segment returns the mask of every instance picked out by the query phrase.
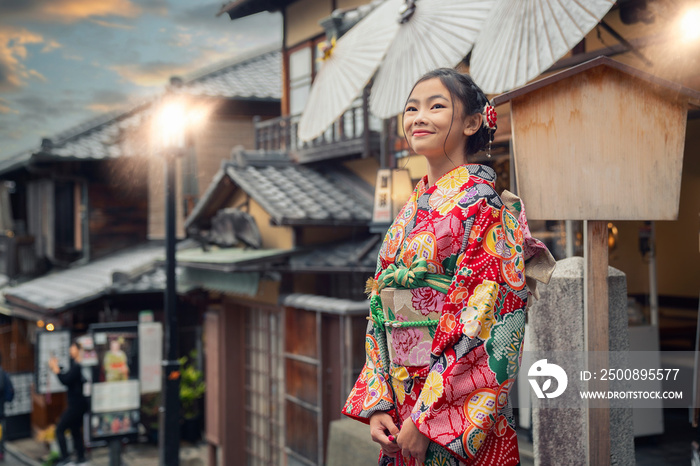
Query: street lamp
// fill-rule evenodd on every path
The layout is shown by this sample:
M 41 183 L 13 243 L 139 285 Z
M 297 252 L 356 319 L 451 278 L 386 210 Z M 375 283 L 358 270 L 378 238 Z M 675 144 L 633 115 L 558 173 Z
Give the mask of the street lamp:
M 678 25 L 682 37 L 685 42 L 691 42 L 700 39 L 700 7 L 694 6 L 685 10 L 680 17 Z
M 166 245 L 166 286 L 164 294 L 165 328 L 162 398 L 160 413 L 160 434 L 159 438 L 160 462 L 161 466 L 178 466 L 180 434 L 179 426 L 180 408 L 180 364 L 178 360 L 178 334 L 176 280 L 175 272 L 176 264 L 175 250 L 176 246 L 175 225 L 176 227 L 175 188 L 176 160 L 184 154 L 187 133 L 205 122 L 216 106 L 216 102 L 208 101 L 200 101 L 196 104 L 183 93 L 178 93 L 178 88 L 182 87 L 182 80 L 178 78 L 171 78 L 171 85 L 155 114 L 153 130 L 153 140 L 164 158 L 165 166 L 165 223 Z
M 168 100 L 164 101 L 156 117 L 157 138 L 165 163 L 165 197 L 166 269 L 166 286 L 164 294 L 165 324 L 165 357 L 162 363 L 163 369 L 163 387 L 160 414 L 160 434 L 159 438 L 160 462 L 161 466 L 178 466 L 180 435 L 179 428 L 180 406 L 180 364 L 178 360 L 178 332 L 175 272 L 176 263 L 175 250 L 175 226 L 176 222 L 175 195 L 175 164 L 178 157 L 183 153 L 185 145 L 185 134 L 187 127 L 187 109 L 183 98 L 168 95 Z

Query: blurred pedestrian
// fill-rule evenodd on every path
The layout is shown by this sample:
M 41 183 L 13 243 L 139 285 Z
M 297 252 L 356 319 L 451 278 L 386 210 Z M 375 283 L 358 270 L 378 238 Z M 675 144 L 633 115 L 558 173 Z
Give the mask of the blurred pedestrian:
M 489 165 L 469 163 L 468 158 L 489 147 L 496 127 L 496 112 L 482 91 L 468 75 L 446 67 L 427 73 L 416 83 L 406 103 L 403 116 L 404 134 L 412 151 L 425 157 L 428 170 L 390 227 L 380 251 L 376 274 L 368 283 L 370 294 L 370 322 L 365 340 L 366 363 L 343 408 L 344 414 L 369 424 L 371 437 L 381 446 L 380 465 L 515 466 L 520 462 L 514 420 L 508 394 L 518 372 L 529 291 L 535 292 L 528 265 L 540 262 L 550 275 L 555 262 L 543 244 L 530 236 L 521 199 L 506 191 L 500 195 L 495 191 L 496 173 Z M 547 282 L 549 276 L 534 276 Z
M 87 410 L 87 402 L 83 394 L 83 385 L 85 381 L 80 366 L 81 359 L 80 342 L 73 340 L 70 347 L 70 365 L 64 372 L 59 365 L 56 357 L 52 357 L 49 361 L 49 369 L 56 374 L 60 382 L 67 387 L 67 408 L 56 425 L 56 435 L 59 445 L 61 457 L 56 466 L 63 466 L 70 463 L 70 457 L 67 450 L 65 431 L 70 429 L 77 458 L 77 464 L 86 463 L 85 450 L 82 431 L 83 417 Z

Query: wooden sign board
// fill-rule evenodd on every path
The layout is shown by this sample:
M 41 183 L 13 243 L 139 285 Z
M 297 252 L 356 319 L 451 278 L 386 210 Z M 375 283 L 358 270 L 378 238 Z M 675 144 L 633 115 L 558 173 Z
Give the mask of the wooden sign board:
M 673 220 L 677 218 L 688 105 L 700 106 L 700 93 L 650 75 L 607 58 L 601 57 L 495 98 L 494 105 L 511 102 L 511 123 L 519 194 L 527 206 L 528 217 L 534 219 L 601 220 Z

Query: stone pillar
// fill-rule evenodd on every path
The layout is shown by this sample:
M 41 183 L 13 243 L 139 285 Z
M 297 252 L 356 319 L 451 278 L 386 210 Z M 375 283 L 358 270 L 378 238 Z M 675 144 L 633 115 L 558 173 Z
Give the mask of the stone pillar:
M 528 310 L 528 342 L 531 346 L 526 347 L 525 351 L 552 351 L 583 352 L 585 348 L 584 329 L 584 257 L 571 257 L 557 262 L 557 266 L 548 285 L 538 284 L 541 298 Z M 533 429 L 533 448 L 536 465 L 584 464 L 587 453 L 587 416 L 584 408 L 558 409 L 541 409 L 535 404 L 532 411 Z M 609 351 L 629 351 L 629 342 L 627 316 L 627 299 L 626 278 L 623 272 L 609 266 L 608 271 L 609 301 Z M 611 445 L 611 465 L 635 465 L 632 409 L 611 409 L 610 421 Z M 519 376 L 526 377 L 526 373 Z

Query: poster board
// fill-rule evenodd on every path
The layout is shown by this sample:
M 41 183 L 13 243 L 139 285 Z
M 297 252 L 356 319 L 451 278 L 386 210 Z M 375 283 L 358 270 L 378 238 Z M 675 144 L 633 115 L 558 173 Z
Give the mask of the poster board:
M 91 441 L 125 437 L 137 437 L 140 418 L 140 391 L 138 351 L 139 347 L 138 326 L 137 322 L 118 322 L 116 323 L 91 325 L 88 330 L 92 338 L 97 361 L 92 367 L 91 407 L 89 436 Z
M 138 324 L 139 357 L 140 377 L 140 390 L 142 394 L 153 393 L 159 393 L 162 389 L 162 372 L 163 350 L 163 325 L 159 322 L 147 322 L 143 321 Z
M 13 401 L 9 402 L 5 402 L 4 411 L 6 417 L 17 416 L 32 413 L 32 406 L 31 389 L 34 377 L 34 374 L 30 372 L 12 373 L 8 373 L 14 389 L 15 395 Z
M 48 364 L 50 359 L 55 356 L 58 360 L 59 365 L 64 371 L 70 366 L 70 355 L 69 351 L 71 339 L 71 335 L 70 330 L 56 330 L 54 331 L 41 331 L 37 332 L 36 348 L 35 353 L 35 371 L 36 376 L 35 385 L 37 393 L 44 394 L 65 392 L 66 388 L 58 379 L 58 377 L 49 368 Z

